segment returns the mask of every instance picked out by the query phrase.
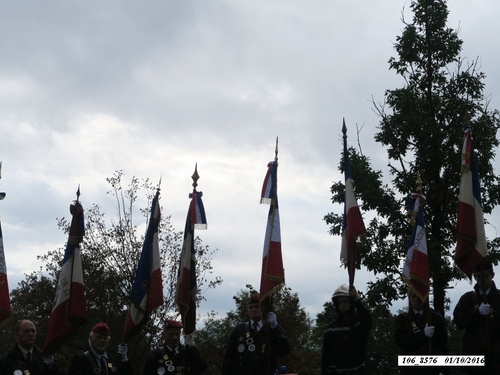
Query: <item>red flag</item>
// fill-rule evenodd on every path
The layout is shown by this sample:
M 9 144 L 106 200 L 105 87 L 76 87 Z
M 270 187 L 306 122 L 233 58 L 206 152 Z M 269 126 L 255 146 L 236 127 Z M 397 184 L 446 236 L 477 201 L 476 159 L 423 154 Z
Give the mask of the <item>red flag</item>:
M 342 231 L 341 260 L 345 261 L 348 269 L 349 281 L 349 286 L 353 286 L 354 282 L 356 263 L 357 261 L 356 238 L 361 235 L 366 233 L 366 229 L 355 197 L 351 174 L 348 150 L 347 147 L 347 129 L 344 120 L 343 124 L 344 144 L 344 163 L 345 185 L 345 199 L 343 220 Z
M 195 331 L 196 325 L 196 298 L 198 289 L 196 275 L 196 252 L 194 244 L 194 229 L 207 229 L 207 222 L 204 207 L 201 198 L 203 194 L 195 189 L 190 196 L 191 200 L 187 215 L 184 233 L 184 238 L 179 266 L 175 300 L 178 306 L 182 321 L 184 333 L 188 335 Z
M 84 220 L 83 209 L 78 200 L 70 206 L 72 218 L 69 236 L 59 276 L 54 305 L 51 314 L 47 333 L 43 349 L 44 354 L 52 354 L 71 337 L 78 333 L 87 321 L 85 290 L 81 260 L 81 255 L 80 244 L 83 240 L 84 232 Z M 79 197 L 79 190 L 77 194 Z
M 457 231 L 457 242 L 455 256 L 455 261 L 458 267 L 471 279 L 474 270 L 484 259 L 488 252 L 484 224 L 477 160 L 473 148 L 470 128 L 466 128 L 464 136 L 464 142 L 462 152 L 462 173 L 458 208 Z
M 6 322 L 11 315 L 11 309 L 9 289 L 8 285 L 7 272 L 4 250 L 3 241 L 3 237 L 2 233 L 1 222 L 0 223 L 0 326 L 5 322 Z
M 159 199 L 159 189 L 152 202 L 149 222 L 134 282 L 132 288 L 132 302 L 129 308 L 122 336 L 122 342 L 126 343 L 147 321 L 152 311 L 163 304 L 163 285 L 162 280 L 159 247 L 158 230 L 161 217 Z
M 260 299 L 259 304 L 264 317 L 271 308 L 271 296 L 281 287 L 285 280 L 282 256 L 280 226 L 277 192 L 277 173 L 278 161 L 273 161 L 268 164 L 268 170 L 263 185 L 261 197 L 261 203 L 270 203 L 270 207 L 268 215 L 263 251 L 260 291 Z

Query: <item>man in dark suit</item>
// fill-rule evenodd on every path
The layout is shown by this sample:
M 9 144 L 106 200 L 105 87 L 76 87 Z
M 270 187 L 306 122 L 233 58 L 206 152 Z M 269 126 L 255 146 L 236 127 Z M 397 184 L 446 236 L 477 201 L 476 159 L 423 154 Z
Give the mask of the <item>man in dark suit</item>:
M 43 356 L 42 351 L 35 345 L 36 337 L 36 327 L 33 322 L 26 320 L 20 320 L 15 324 L 14 334 L 16 341 L 15 346 L 5 353 L 0 356 L 0 374 L 18 374 L 45 375 L 60 375 L 60 371 L 57 365 L 55 364 L 53 355 Z
M 101 322 L 95 325 L 92 329 L 89 336 L 89 341 L 90 349 L 84 353 L 74 356 L 71 363 L 68 371 L 70 375 L 93 375 L 97 374 L 104 375 L 132 375 L 132 369 L 127 357 L 127 348 L 126 344 L 119 344 L 118 351 L 119 356 L 106 352 L 110 342 L 110 330 L 106 323 Z
M 277 316 L 272 312 L 268 312 L 266 319 L 266 323 L 262 318 L 262 313 L 259 305 L 260 295 L 257 293 L 252 294 L 247 302 L 247 312 L 249 321 L 238 324 L 230 335 L 222 365 L 222 375 L 267 375 L 275 372 L 278 365 L 278 358 L 287 355 L 290 351 L 290 346 L 283 329 L 277 322 Z
M 181 331 L 183 327 L 181 323 L 174 320 L 167 319 L 164 324 L 163 335 L 164 344 L 162 348 L 151 350 L 147 357 L 142 371 L 142 375 L 151 375 L 162 374 L 160 375 L 178 374 L 199 375 L 206 371 L 207 367 L 198 350 L 194 345 L 192 336 L 188 335 L 184 336 L 184 345 L 180 343 Z

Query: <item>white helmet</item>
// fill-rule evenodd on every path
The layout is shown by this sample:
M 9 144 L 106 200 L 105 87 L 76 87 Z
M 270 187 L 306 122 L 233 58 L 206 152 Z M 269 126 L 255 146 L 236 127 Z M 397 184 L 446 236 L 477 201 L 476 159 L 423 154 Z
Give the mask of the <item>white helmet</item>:
M 332 299 L 334 299 L 338 297 L 350 297 L 349 290 L 348 286 L 346 284 L 342 284 L 337 288 L 332 296 Z

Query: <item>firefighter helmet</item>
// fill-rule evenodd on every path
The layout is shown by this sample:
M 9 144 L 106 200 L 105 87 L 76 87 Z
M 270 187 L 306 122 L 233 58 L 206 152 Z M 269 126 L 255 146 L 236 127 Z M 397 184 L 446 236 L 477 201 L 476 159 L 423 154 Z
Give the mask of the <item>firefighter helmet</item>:
M 338 297 L 350 297 L 349 290 L 348 286 L 346 284 L 342 284 L 336 289 L 332 297 L 332 299 L 334 299 Z

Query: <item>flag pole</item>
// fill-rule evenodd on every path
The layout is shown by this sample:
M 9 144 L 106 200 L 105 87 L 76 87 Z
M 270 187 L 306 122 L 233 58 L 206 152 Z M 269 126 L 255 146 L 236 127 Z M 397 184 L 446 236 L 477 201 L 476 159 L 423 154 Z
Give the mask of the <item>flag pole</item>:
M 7 323 L 10 318 L 12 314 L 12 310 L 10 300 L 10 296 L 8 284 L 7 271 L 4 251 L 3 242 L 3 238 L 1 226 L 1 221 L 0 224 L 0 327 Z M 6 193 L 4 192 L 0 192 L 0 200 L 5 199 Z M 1 178 L 1 169 L 2 163 L 0 160 L 0 180 Z

